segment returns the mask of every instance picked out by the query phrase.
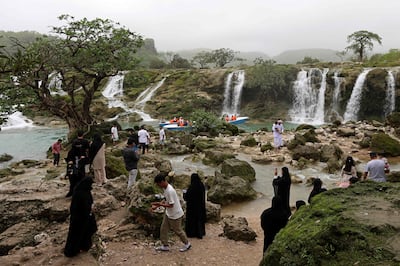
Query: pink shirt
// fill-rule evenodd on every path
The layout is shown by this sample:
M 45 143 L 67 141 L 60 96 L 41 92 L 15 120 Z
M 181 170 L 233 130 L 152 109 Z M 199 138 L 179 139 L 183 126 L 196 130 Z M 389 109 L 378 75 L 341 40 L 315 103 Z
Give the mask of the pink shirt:
M 55 154 L 59 154 L 61 150 L 62 145 L 58 141 L 56 142 L 52 145 L 52 153 Z

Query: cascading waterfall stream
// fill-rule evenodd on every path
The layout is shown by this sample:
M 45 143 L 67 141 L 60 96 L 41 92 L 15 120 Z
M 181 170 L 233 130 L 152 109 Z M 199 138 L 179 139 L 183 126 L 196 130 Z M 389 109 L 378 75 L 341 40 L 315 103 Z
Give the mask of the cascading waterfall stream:
M 387 84 L 386 97 L 386 102 L 384 110 L 385 112 L 385 116 L 389 115 L 391 113 L 395 110 L 395 78 L 393 72 L 394 71 L 389 70 L 388 73 L 386 80 Z
M 122 100 L 123 92 L 123 88 L 124 74 L 119 74 L 109 78 L 109 80 L 102 93 L 102 94 L 108 101 L 108 107 L 111 108 L 116 107 L 120 107 L 126 111 L 130 110 Z
M 350 97 L 350 99 L 346 107 L 346 110 L 344 114 L 344 120 L 345 122 L 350 121 L 357 121 L 358 117 L 358 113 L 360 109 L 360 104 L 362 93 L 362 89 L 366 78 L 368 73 L 371 69 L 364 69 L 362 73 L 359 75 L 353 88 L 352 93 Z
M 166 78 L 164 78 L 155 85 L 150 86 L 139 95 L 135 102 L 133 107 L 130 111 L 138 113 L 144 121 L 153 121 L 154 119 L 148 114 L 144 112 L 144 108 L 146 103 L 152 98 L 154 94 L 163 84 Z
M 334 82 L 335 87 L 334 88 L 332 100 L 332 108 L 338 115 L 339 111 L 339 103 L 341 95 L 340 92 L 341 85 L 344 81 L 344 78 L 340 77 L 339 76 L 339 72 L 337 71 L 335 71 L 333 76 Z
M 141 117 L 143 121 L 153 121 L 150 115 L 144 112 L 144 108 L 146 103 L 150 100 L 158 88 L 162 86 L 166 78 L 164 78 L 156 84 L 152 85 L 147 88 L 139 95 L 134 104 L 132 108 L 130 108 L 122 101 L 123 93 L 123 89 L 124 73 L 116 75 L 110 78 L 105 88 L 102 93 L 104 97 L 108 100 L 108 108 L 118 107 L 122 108 L 125 112 L 114 117 L 108 120 L 114 120 L 123 115 L 127 115 L 133 113 L 137 113 Z
M 322 124 L 324 123 L 326 78 L 329 69 L 325 69 L 322 71 L 318 69 L 311 69 L 308 71 L 302 70 L 298 73 L 296 81 L 294 83 L 294 100 L 293 105 L 289 112 L 292 122 L 297 123 Z M 313 78 L 315 78 L 319 76 L 321 81 L 318 89 L 315 89 L 315 84 L 313 84 Z
M 328 68 L 324 68 L 322 74 L 322 79 L 320 88 L 319 88 L 317 105 L 316 110 L 314 121 L 317 124 L 323 124 L 324 122 L 325 101 L 326 81 L 326 77 L 329 70 Z
M 241 98 L 242 90 L 245 80 L 245 70 L 238 70 L 229 74 L 225 82 L 224 98 L 222 111 L 222 115 L 227 114 L 229 115 L 234 114 L 240 114 L 240 102 Z

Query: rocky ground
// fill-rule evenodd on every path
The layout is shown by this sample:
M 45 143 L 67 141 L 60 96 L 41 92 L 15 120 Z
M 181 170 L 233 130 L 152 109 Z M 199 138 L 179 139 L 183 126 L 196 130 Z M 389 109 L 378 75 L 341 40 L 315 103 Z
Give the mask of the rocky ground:
M 223 230 L 223 222 L 208 223 L 206 229 L 207 235 L 202 239 L 190 239 L 192 247 L 188 252 L 182 253 L 178 250 L 181 245 L 176 237 L 171 238 L 172 251 L 168 252 L 159 252 L 154 250 L 154 246 L 159 244 L 157 240 L 139 233 L 136 227 L 127 220 L 128 214 L 126 201 L 111 197 L 110 190 L 123 189 L 126 180 L 111 181 L 103 187 L 94 186 L 93 193 L 97 207 L 99 231 L 96 237 L 96 244 L 89 253 L 82 253 L 74 258 L 65 258 L 62 252 L 68 229 L 68 208 L 71 200 L 64 197 L 67 191 L 68 181 L 63 179 L 64 166 L 55 169 L 57 177 L 50 180 L 43 180 L 49 169 L 55 170 L 50 161 L 45 161 L 34 167 L 24 169 L 24 173 L 12 178 L 6 178 L 0 185 L 0 200 L 5 203 L 0 207 L 2 215 L 1 221 L 2 227 L 0 237 L 0 265 L 258 265 L 262 258 L 263 233 L 259 224 L 259 212 L 246 217 L 249 225 L 257 234 L 256 240 L 251 242 L 235 241 L 222 236 Z M 353 155 L 359 163 L 368 161 L 368 149 L 360 149 L 354 141 L 356 137 L 351 138 L 338 136 L 326 130 L 321 129 L 318 136 L 322 144 L 338 143 L 344 153 Z M 261 153 L 258 146 L 242 148 L 241 152 L 250 154 L 259 160 L 267 157 L 271 160 L 278 160 L 283 156 L 285 162 L 290 163 L 289 151 L 285 148 L 276 152 Z M 370 211 L 368 217 L 371 223 L 375 222 L 386 221 L 388 213 L 392 213 L 397 221 L 399 217 L 398 211 L 391 206 L 385 206 L 385 211 Z M 240 148 L 240 142 L 248 136 L 240 137 L 225 137 L 224 140 L 234 149 Z M 272 140 L 271 133 L 260 133 L 254 135 L 257 141 L 262 144 Z M 23 219 L 31 216 L 35 211 L 39 215 L 46 215 L 51 221 Z M 294 132 L 286 132 L 283 137 L 287 142 L 294 137 Z M 13 221 L 6 215 L 11 209 L 13 213 L 12 217 L 18 217 L 18 222 Z M 399 254 L 399 246 L 394 245 L 393 249 Z M 52 206 L 41 206 L 49 203 L 51 198 Z M 11 246 L 12 250 L 4 251 Z M 20 207 L 22 201 L 25 208 Z M 390 160 L 397 161 L 397 157 Z M 397 223 L 392 226 L 399 227 Z

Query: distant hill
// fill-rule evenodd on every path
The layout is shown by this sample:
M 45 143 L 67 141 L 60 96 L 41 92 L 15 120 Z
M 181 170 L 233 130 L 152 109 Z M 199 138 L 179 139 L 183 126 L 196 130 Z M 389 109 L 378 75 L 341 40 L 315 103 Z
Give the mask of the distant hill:
M 335 54 L 339 51 L 337 51 L 329 49 L 322 49 L 316 48 L 314 49 L 305 49 L 291 50 L 285 51 L 278 55 L 273 57 L 272 59 L 281 64 L 294 64 L 304 59 L 304 57 L 308 57 L 315 58 L 323 62 L 340 62 L 340 58 Z
M 43 35 L 37 32 L 31 31 L 22 31 L 18 32 L 6 31 L 1 31 L 0 29 L 0 46 L 4 46 L 6 51 L 10 53 L 12 53 L 16 52 L 18 48 L 13 41 L 13 40 L 17 39 L 22 45 L 26 45 L 36 40 L 36 38 L 43 36 Z
M 227 65 L 228 67 L 233 66 L 237 66 L 241 64 L 252 65 L 254 64 L 254 59 L 259 58 L 266 59 L 270 59 L 270 57 L 266 54 L 262 52 L 238 52 L 235 57 L 237 57 L 245 60 L 243 61 L 235 61 Z M 196 54 L 205 51 L 209 52 L 213 50 L 205 48 L 204 48 L 197 48 L 199 49 L 184 50 L 176 51 L 175 53 L 179 54 L 181 57 L 186 59 L 190 61 Z

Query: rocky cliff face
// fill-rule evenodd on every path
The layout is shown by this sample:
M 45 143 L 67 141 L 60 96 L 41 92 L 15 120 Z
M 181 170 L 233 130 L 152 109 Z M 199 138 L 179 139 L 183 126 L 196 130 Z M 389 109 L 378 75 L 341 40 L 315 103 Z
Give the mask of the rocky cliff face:
M 310 89 L 309 95 L 303 95 L 305 105 L 310 108 L 318 109 L 318 94 L 322 87 L 325 87 L 325 93 L 323 97 L 323 114 L 325 123 L 343 119 L 345 113 L 357 80 L 364 69 L 357 65 L 331 65 L 324 78 L 323 68 L 312 68 L 296 65 L 287 72 L 285 84 L 282 88 L 284 97 L 277 97 L 271 93 L 270 94 L 260 87 L 249 87 L 255 77 L 251 73 L 251 67 L 245 68 L 245 79 L 240 102 L 240 115 L 248 116 L 252 119 L 265 119 L 270 120 L 281 118 L 292 121 L 289 112 L 295 104 L 295 96 L 294 87 L 296 82 L 296 73 L 307 71 L 308 85 Z M 137 71 L 127 74 L 124 83 L 124 96 L 127 101 L 133 103 L 139 94 L 149 86 L 158 82 L 162 78 L 166 78 L 164 83 L 146 104 L 144 111 L 148 113 L 154 118 L 168 118 L 176 116 L 190 117 L 191 112 L 196 109 L 207 110 L 219 115 L 222 111 L 224 99 L 224 93 L 227 77 L 235 69 L 187 69 L 183 70 L 167 70 Z M 394 102 L 400 102 L 400 76 L 397 68 L 386 69 L 382 68 L 374 68 L 369 71 L 362 85 L 359 103 L 359 110 L 356 115 L 357 120 L 384 120 L 388 103 L 388 76 L 390 70 L 393 75 L 394 79 Z M 394 105 L 394 111 L 400 111 L 400 104 Z M 98 108 L 93 110 L 94 112 L 100 108 L 104 113 L 104 104 Z M 340 84 L 336 83 L 340 78 Z M 300 93 L 304 92 L 300 89 Z

